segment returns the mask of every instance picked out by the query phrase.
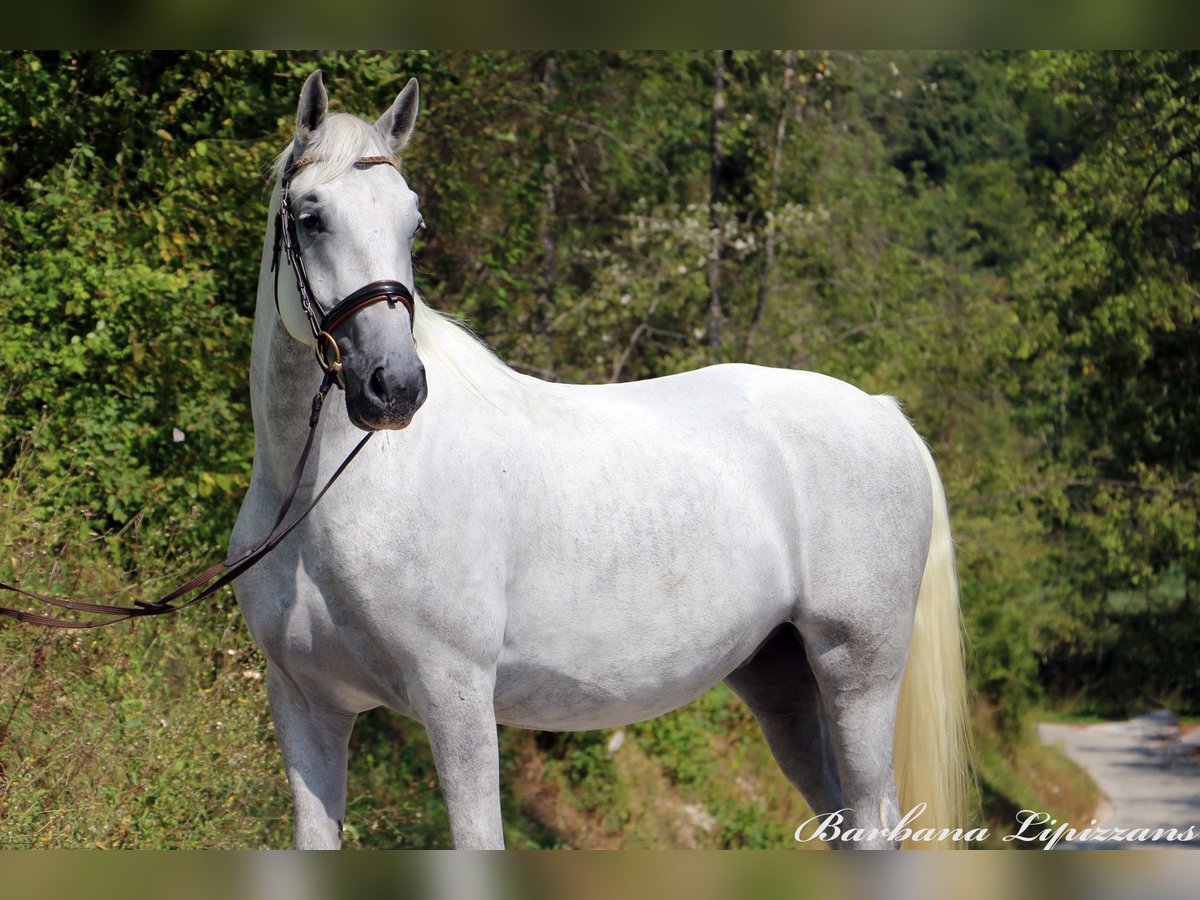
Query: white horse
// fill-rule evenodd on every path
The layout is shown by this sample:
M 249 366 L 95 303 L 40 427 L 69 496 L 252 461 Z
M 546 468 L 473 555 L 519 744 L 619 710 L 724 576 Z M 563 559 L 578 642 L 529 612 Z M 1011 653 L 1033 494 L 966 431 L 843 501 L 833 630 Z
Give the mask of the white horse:
M 952 543 L 942 487 L 930 454 L 893 401 L 813 373 L 728 364 L 639 383 L 571 386 L 540 381 L 509 369 L 472 335 L 416 297 L 412 317 L 397 303 L 376 303 L 333 329 L 344 366 L 346 415 L 334 404 L 320 428 L 298 499 L 305 502 L 368 429 L 380 431 L 303 525 L 236 585 L 239 606 L 269 665 L 266 686 L 295 804 L 295 845 L 302 848 L 338 848 L 344 814 L 349 736 L 357 714 L 382 705 L 414 718 L 427 728 L 456 847 L 503 847 L 496 724 L 548 730 L 602 729 L 656 717 L 687 703 L 724 679 L 755 714 L 780 767 L 817 813 L 843 812 L 840 846 L 891 846 L 891 830 L 912 807 L 924 802 L 926 824 L 948 828 L 962 825 L 965 693 Z M 294 173 L 288 197 L 312 294 L 325 308 L 376 278 L 413 286 L 412 242 L 421 222 L 417 199 L 395 165 L 376 165 L 408 143 L 418 110 L 415 79 L 376 123 L 330 113 L 319 71 L 301 90 L 295 139 L 277 167 Z M 287 270 L 275 285 L 270 228 L 266 230 L 250 372 L 256 447 L 252 480 L 231 540 L 238 547 L 268 530 L 305 434 L 310 398 L 321 378 L 298 288 Z

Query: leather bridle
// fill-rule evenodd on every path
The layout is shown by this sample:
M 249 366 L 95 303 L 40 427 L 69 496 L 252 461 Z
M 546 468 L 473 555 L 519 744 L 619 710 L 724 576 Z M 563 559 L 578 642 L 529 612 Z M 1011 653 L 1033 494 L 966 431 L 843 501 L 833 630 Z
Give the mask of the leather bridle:
M 271 271 L 275 274 L 274 291 L 276 308 L 279 313 L 279 277 L 281 253 L 293 270 L 300 301 L 313 335 L 317 360 L 323 370 L 333 372 L 342 387 L 342 370 L 340 349 L 332 332 L 356 313 L 378 302 L 400 303 L 408 310 L 412 330 L 415 319 L 415 304 L 412 294 L 403 283 L 393 280 L 378 280 L 363 286 L 345 297 L 326 312 L 316 298 L 307 274 L 299 242 L 296 220 L 291 208 L 291 181 L 297 171 L 306 165 L 318 161 L 320 157 L 306 156 L 297 158 L 293 156 L 288 160 L 281 178 L 280 203 L 275 218 Z M 400 168 L 400 161 L 393 156 L 360 157 L 354 164 L 359 167 L 385 164 Z
M 293 503 L 311 450 L 325 397 L 335 383 L 343 389 L 341 353 L 332 332 L 357 313 L 379 302 L 401 303 L 409 313 L 411 331 L 415 316 L 415 305 L 411 291 L 399 281 L 381 280 L 370 283 L 351 293 L 325 311 L 315 297 L 305 269 L 295 221 L 290 205 L 290 183 L 296 171 L 319 158 L 315 157 L 291 157 L 281 177 L 281 197 L 275 220 L 271 270 L 275 276 L 274 288 L 276 309 L 279 313 L 278 279 L 281 255 L 293 269 L 302 306 L 316 341 L 316 358 L 325 375 L 313 399 L 306 441 L 271 529 L 247 549 L 210 568 L 169 593 L 153 601 L 134 600 L 132 606 L 77 601 L 30 591 L 0 581 L 0 589 L 60 608 L 108 618 L 77 621 L 0 606 L 0 617 L 55 628 L 86 629 L 100 627 L 131 619 L 173 613 L 205 599 L 233 581 L 273 550 L 306 518 L 374 434 L 370 431 L 359 441 L 302 513 L 285 526 L 284 521 Z M 365 166 L 380 164 L 401 165 L 394 156 L 361 157 L 354 165 Z M 181 603 L 175 603 L 200 588 L 200 593 Z

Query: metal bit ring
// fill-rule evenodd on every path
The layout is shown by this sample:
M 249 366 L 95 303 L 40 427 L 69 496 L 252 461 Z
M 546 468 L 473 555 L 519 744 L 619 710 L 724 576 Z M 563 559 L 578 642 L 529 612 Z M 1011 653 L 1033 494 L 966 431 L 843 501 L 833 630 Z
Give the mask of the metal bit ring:
M 328 372 L 339 373 L 343 372 L 342 358 L 337 340 L 329 333 L 323 330 L 318 333 L 316 340 L 315 352 L 317 360 L 322 369 Z M 328 358 L 328 351 L 331 347 L 335 357 L 331 363 Z

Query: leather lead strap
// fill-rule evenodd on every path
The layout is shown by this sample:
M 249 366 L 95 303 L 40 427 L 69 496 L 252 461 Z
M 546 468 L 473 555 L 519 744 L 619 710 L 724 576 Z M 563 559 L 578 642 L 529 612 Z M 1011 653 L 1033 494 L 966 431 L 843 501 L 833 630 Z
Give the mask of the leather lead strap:
M 286 516 L 292 505 L 311 451 L 324 400 L 333 383 L 333 374 L 327 372 L 313 401 L 306 441 L 274 522 L 269 531 L 247 549 L 206 570 L 179 587 L 154 601 L 134 600 L 132 607 L 71 600 L 26 590 L 0 581 L 0 590 L 11 592 L 58 608 L 111 617 L 99 620 L 76 621 L 0 606 L 0 616 L 31 624 L 68 629 L 87 629 L 106 626 L 129 619 L 161 615 L 176 612 L 210 596 L 234 580 L 275 548 L 307 517 L 375 432 L 368 432 L 351 451 L 302 513 L 281 529 Z M 177 605 L 171 604 L 207 584 L 199 594 Z

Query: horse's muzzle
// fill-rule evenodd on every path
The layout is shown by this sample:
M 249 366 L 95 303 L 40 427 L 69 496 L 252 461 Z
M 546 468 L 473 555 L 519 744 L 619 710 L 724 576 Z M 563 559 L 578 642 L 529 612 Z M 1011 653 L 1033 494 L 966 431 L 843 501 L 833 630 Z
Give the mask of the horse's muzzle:
M 405 358 L 398 355 L 391 355 L 359 366 L 351 365 L 346 366 L 345 379 L 347 412 L 352 423 L 365 431 L 396 430 L 407 427 L 427 396 L 427 384 L 424 366 L 415 357 Z

